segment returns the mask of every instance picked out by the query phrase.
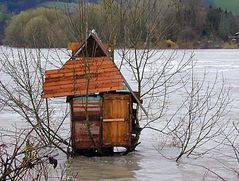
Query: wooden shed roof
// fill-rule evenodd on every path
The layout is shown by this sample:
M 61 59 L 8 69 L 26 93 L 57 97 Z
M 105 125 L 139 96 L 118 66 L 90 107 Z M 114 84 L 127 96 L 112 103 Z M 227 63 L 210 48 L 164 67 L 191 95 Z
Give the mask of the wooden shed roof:
M 114 63 L 111 58 L 111 54 L 107 46 L 105 46 L 93 31 L 89 36 L 86 41 L 79 46 L 78 50 L 74 51 L 73 56 L 64 64 L 62 68 L 53 70 L 47 70 L 45 73 L 45 81 L 43 85 L 43 98 L 58 97 L 68 96 L 81 95 L 93 94 L 99 92 L 105 92 L 117 90 L 126 88 L 124 82 L 124 78 Z
M 124 83 L 124 79 L 117 67 L 112 61 L 109 57 L 78 57 L 80 58 L 70 59 L 64 64 L 62 68 L 54 70 L 47 70 L 45 73 L 45 81 L 43 87 L 43 98 L 57 97 L 77 95 L 82 95 L 93 94 L 99 92 L 104 92 L 113 91 L 118 89 L 122 89 L 126 88 Z

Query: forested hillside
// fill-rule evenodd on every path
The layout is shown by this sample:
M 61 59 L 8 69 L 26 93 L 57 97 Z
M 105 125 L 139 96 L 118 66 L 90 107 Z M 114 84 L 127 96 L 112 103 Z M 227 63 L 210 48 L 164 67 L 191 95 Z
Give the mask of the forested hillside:
M 5 5 L 9 12 L 20 12 L 20 11 L 35 7 L 40 6 L 44 3 L 51 2 L 60 2 L 71 3 L 75 2 L 76 3 L 80 0 L 1 0 L 2 4 Z M 89 2 L 96 2 L 96 0 L 92 0 Z
M 36 46 L 33 40 L 45 40 L 41 42 L 38 41 L 37 47 L 65 47 L 68 41 L 77 41 L 81 39 L 79 34 L 90 30 L 91 29 L 96 29 L 104 40 L 120 45 L 130 33 L 133 37 L 138 34 L 137 30 L 143 32 L 137 38 L 144 39 L 149 30 L 144 21 L 151 21 L 153 15 L 158 18 L 155 21 L 159 23 L 153 28 L 159 33 L 152 35 L 151 45 L 161 47 L 162 40 L 169 40 L 183 47 L 188 48 L 200 47 L 204 48 L 211 47 L 222 47 L 224 43 L 228 41 L 228 36 L 233 35 L 239 31 L 239 21 L 238 17 L 228 10 L 218 7 L 215 0 L 161 0 L 158 6 L 154 6 L 150 0 L 99 0 L 83 1 L 88 3 L 81 3 L 77 0 L 45 0 L 23 0 L 19 1 L 13 0 L 4 0 L 0 5 L 0 41 L 8 45 L 20 47 L 22 46 L 31 47 Z M 132 22 L 127 26 L 132 26 L 132 32 L 125 32 L 124 27 L 128 22 Z M 130 21 L 127 16 L 131 16 L 132 10 L 135 14 Z M 159 14 L 150 14 L 157 10 Z M 136 15 L 140 15 L 139 19 L 134 19 Z M 114 38 L 112 34 L 118 34 Z M 149 6 L 148 9 L 143 6 Z
M 77 3 L 80 1 L 78 0 L 1 0 L 0 3 L 0 44 L 4 43 L 3 42 L 4 36 L 4 30 L 9 22 L 10 18 L 14 15 L 19 13 L 22 11 L 32 8 L 36 8 L 41 6 L 51 8 L 59 8 L 63 7 L 62 9 L 70 3 L 73 4 L 73 3 Z M 98 1 L 96 0 L 89 0 L 89 2 L 93 2 L 94 3 Z M 78 5 L 76 4 L 75 4 L 76 6 Z

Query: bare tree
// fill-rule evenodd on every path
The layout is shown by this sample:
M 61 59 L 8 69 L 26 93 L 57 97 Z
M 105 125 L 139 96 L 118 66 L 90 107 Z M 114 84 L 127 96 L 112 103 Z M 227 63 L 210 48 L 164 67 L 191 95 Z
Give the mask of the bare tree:
M 26 125 L 27 128 L 21 131 L 21 129 L 9 132 L 2 130 L 1 160 L 2 179 L 6 179 L 21 180 L 22 176 L 32 172 L 30 171 L 34 166 L 35 172 L 38 167 L 40 175 L 36 175 L 36 179 L 41 177 L 48 172 L 47 171 L 43 173 L 43 168 L 48 159 L 53 159 L 52 163 L 58 163 L 52 156 L 52 150 L 60 150 L 69 156 L 69 138 L 64 138 L 59 133 L 68 114 L 68 110 L 63 111 L 61 115 L 56 116 L 55 108 L 46 100 L 46 101 L 41 97 L 44 72 L 47 61 L 42 59 L 42 55 L 40 50 L 2 48 L 1 51 L 0 63 L 1 67 L 0 94 L 0 105 L 4 111 L 8 110 L 11 114 L 15 114 L 19 115 L 19 122 L 22 121 L 21 125 Z M 15 143 L 10 144 L 12 138 Z
M 216 143 L 216 139 L 220 136 L 227 127 L 230 122 L 225 120 L 227 114 L 230 110 L 228 105 L 230 104 L 230 89 L 226 87 L 223 78 L 221 80 L 216 74 L 215 81 L 207 81 L 207 76 L 205 72 L 201 80 L 197 78 L 194 74 L 195 69 L 192 65 L 190 79 L 185 80 L 181 78 L 184 90 L 182 94 L 185 98 L 180 105 L 177 110 L 177 114 L 174 114 L 167 122 L 164 128 L 160 130 L 165 134 L 166 137 L 171 138 L 172 142 L 169 144 L 172 144 L 179 149 L 179 154 L 175 157 L 176 161 L 179 161 L 181 157 L 193 155 L 196 156 L 202 155 L 212 150 L 223 142 Z
M 47 168 L 48 158 L 50 156 L 51 152 L 44 151 L 45 145 L 41 143 L 37 137 L 30 136 L 33 132 L 34 129 L 28 130 L 30 129 L 19 130 L 19 128 L 16 130 L 11 132 L 9 131 L 1 131 L 1 141 L 2 143 L 0 149 L 0 169 L 1 167 L 0 178 L 2 180 L 16 180 L 29 179 L 31 180 L 44 178 L 46 176 L 44 172 L 45 172 Z
M 224 147 L 228 148 L 228 153 L 221 153 L 222 156 L 226 158 L 228 158 L 226 162 L 223 162 L 219 160 L 218 161 L 222 166 L 228 170 L 233 171 L 239 178 L 239 173 L 238 169 L 239 165 L 239 155 L 238 138 L 239 134 L 238 123 L 236 122 L 232 122 L 228 128 L 228 129 L 223 131 L 222 133 L 224 140 L 223 145 L 224 143 Z M 231 164 L 232 163 L 234 164 Z
M 234 153 L 235 158 L 238 164 L 238 168 L 239 166 L 239 151 L 238 140 L 239 134 L 238 123 L 236 124 L 237 123 L 233 123 L 234 128 L 236 132 L 235 134 L 236 134 L 233 140 L 229 141 L 229 143 L 230 143 Z M 239 173 L 238 169 L 235 169 L 235 171 L 239 177 Z
M 181 58 L 180 60 L 175 58 L 178 56 L 176 51 L 167 52 L 163 50 L 155 49 L 160 41 L 164 38 L 165 32 L 172 27 L 174 20 L 170 21 L 166 18 L 172 17 L 163 15 L 170 13 L 170 5 L 171 1 L 145 1 L 135 0 L 133 1 L 124 1 L 124 5 L 120 4 L 121 19 L 122 41 L 119 45 L 116 51 L 120 58 L 118 59 L 119 67 L 124 73 L 132 76 L 136 83 L 134 88 L 139 94 L 140 99 L 143 101 L 148 117 L 149 122 L 143 125 L 143 129 L 149 126 L 147 125 L 160 119 L 164 114 L 166 110 L 166 106 L 167 98 L 172 90 L 178 83 L 174 81 L 176 75 L 184 71 L 191 60 L 191 58 L 187 59 Z M 145 119 L 144 114 L 141 114 L 139 104 L 136 108 L 136 113 L 137 117 L 136 124 L 139 129 L 136 135 L 137 141 L 136 140 L 137 146 L 141 130 L 139 120 Z M 162 102 L 162 105 L 158 106 L 156 111 L 156 103 Z

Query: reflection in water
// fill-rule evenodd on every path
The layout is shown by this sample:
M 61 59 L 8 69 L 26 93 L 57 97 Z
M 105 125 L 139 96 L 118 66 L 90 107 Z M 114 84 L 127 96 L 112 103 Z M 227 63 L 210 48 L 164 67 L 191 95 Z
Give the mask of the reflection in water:
M 140 170 L 140 166 L 138 164 L 141 158 L 134 153 L 129 154 L 125 156 L 121 156 L 119 155 L 111 157 L 91 157 L 79 156 L 75 157 L 67 162 L 68 166 L 68 174 L 72 176 L 77 178 L 77 180 L 111 180 L 120 179 L 118 178 L 125 180 L 136 180 L 135 171 Z

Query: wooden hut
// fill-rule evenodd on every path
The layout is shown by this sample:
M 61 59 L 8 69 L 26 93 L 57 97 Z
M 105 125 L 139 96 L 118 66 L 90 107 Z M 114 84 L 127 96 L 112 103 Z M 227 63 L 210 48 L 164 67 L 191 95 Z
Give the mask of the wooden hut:
M 138 142 L 137 135 L 140 130 L 136 115 L 136 109 L 137 105 L 142 106 L 136 92 L 133 92 L 112 60 L 111 54 L 108 45 L 102 43 L 101 41 L 95 33 L 91 33 L 85 43 L 78 44 L 74 44 L 73 53 L 72 57 L 64 64 L 62 68 L 54 70 L 47 70 L 45 73 L 45 81 L 43 87 L 43 97 L 46 98 L 59 97 L 66 96 L 71 109 L 71 128 L 72 146 L 73 150 L 82 153 L 96 152 L 101 153 L 112 153 L 114 147 L 125 147 L 129 151 L 133 149 Z

